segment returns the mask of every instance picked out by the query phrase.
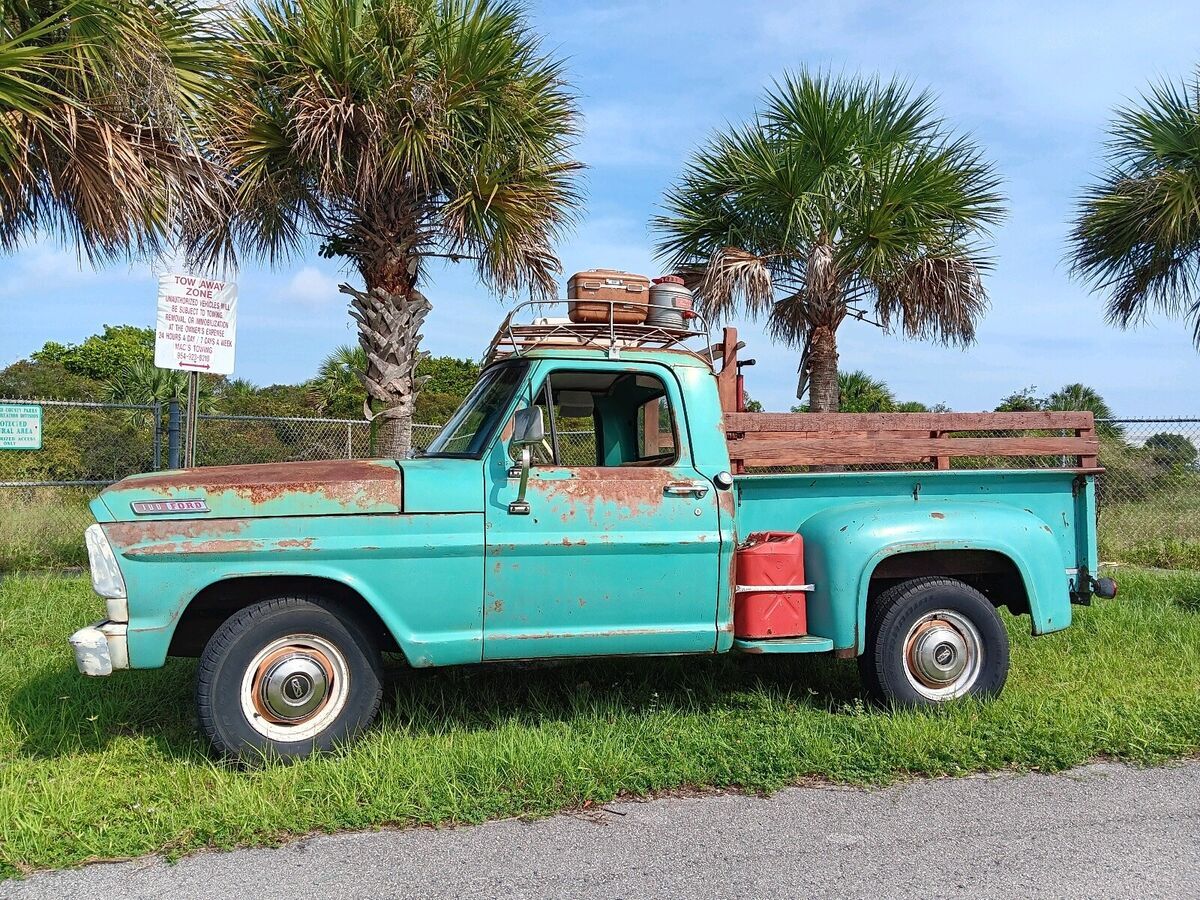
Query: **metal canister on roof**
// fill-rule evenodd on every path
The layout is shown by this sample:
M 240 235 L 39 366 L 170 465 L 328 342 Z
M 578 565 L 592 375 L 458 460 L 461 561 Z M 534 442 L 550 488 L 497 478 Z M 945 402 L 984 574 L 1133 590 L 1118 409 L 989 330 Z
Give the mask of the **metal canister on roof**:
M 693 317 L 693 299 L 691 291 L 684 286 L 684 279 L 674 274 L 653 279 L 649 294 L 649 309 L 645 324 L 669 328 L 685 329 L 685 320 Z

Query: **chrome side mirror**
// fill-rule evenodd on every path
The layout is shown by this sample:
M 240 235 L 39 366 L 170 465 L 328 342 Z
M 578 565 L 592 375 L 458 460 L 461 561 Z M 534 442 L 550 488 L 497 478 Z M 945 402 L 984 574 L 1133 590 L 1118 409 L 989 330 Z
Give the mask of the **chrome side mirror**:
M 514 418 L 514 429 L 512 441 L 516 446 L 526 446 L 542 442 L 546 438 L 544 411 L 542 407 L 534 405 L 516 411 Z
M 514 428 L 512 444 L 521 448 L 520 479 L 517 498 L 508 504 L 508 513 L 512 515 L 530 515 L 530 505 L 526 499 L 526 495 L 531 465 L 531 446 L 543 442 L 546 436 L 545 428 L 544 411 L 540 406 L 535 405 L 517 411 L 514 418 Z

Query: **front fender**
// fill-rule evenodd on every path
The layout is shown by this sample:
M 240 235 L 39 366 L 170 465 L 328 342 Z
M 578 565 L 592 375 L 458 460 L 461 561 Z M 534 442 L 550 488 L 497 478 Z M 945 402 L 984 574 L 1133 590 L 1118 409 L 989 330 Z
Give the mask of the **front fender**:
M 414 666 L 441 665 L 480 661 L 482 653 L 483 525 L 480 513 L 431 515 L 340 516 L 114 523 L 105 526 L 125 579 L 129 598 L 129 654 L 132 668 L 162 666 L 176 628 L 189 604 L 205 589 L 221 582 L 279 577 L 313 578 L 336 582 L 355 592 L 372 608 Z
M 906 501 L 846 505 L 829 508 L 809 518 L 798 528 L 805 542 L 806 580 L 815 584 L 808 610 L 809 632 L 833 639 L 835 649 L 864 650 L 867 597 L 872 573 L 884 558 L 902 553 L 947 550 L 980 550 L 996 552 L 1011 560 L 1022 578 L 1029 600 L 1033 633 L 1040 634 L 1066 628 L 1072 619 L 1068 581 L 1058 540 L 1048 524 L 1027 510 L 1000 503 L 958 500 L 944 505 Z

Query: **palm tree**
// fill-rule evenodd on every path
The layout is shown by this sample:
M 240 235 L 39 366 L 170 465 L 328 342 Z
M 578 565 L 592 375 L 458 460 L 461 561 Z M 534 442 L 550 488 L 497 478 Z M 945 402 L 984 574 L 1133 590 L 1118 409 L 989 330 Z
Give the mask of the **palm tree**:
M 1107 172 L 1086 190 L 1078 206 L 1071 236 L 1073 272 L 1093 289 L 1108 294 L 1107 318 L 1121 328 L 1140 323 L 1151 309 L 1192 319 L 1194 343 L 1200 348 L 1200 72 L 1189 81 L 1179 84 L 1164 81 L 1152 86 L 1139 103 L 1118 110 L 1106 144 Z
M 368 364 L 367 355 L 363 348 L 343 344 L 336 347 L 321 363 L 316 376 L 310 383 L 310 393 L 322 413 L 341 413 L 361 407 L 364 393 L 360 373 L 365 372 Z
M 217 206 L 221 183 L 194 140 L 200 110 L 224 58 L 204 3 L 182 0 L 9 0 L 0 6 L 0 251 L 12 251 L 30 236 L 48 234 L 73 243 L 92 260 L 157 253 L 178 234 L 180 219 Z
M 276 262 L 306 248 L 315 233 L 323 256 L 343 258 L 358 271 L 366 290 L 344 285 L 367 357 L 365 415 L 383 417 L 383 452 L 401 457 L 410 449 L 412 416 L 419 387 L 420 327 L 431 306 L 422 292 L 430 257 L 473 260 L 482 282 L 502 293 L 526 287 L 534 294 L 554 293 L 559 266 L 551 246 L 576 206 L 576 164 L 568 155 L 576 132 L 576 105 L 564 87 L 561 63 L 543 54 L 519 4 L 510 0 L 262 0 L 233 14 L 228 37 L 235 47 L 232 78 L 214 106 L 212 148 L 233 181 L 232 205 L 222 216 L 199 224 L 191 243 L 194 257 L 229 263 L 238 252 Z
M 151 359 L 136 359 L 123 366 L 114 377 L 107 381 L 105 387 L 106 399 L 115 403 L 145 405 L 173 400 L 186 404 L 188 388 L 188 373 L 183 371 L 156 367 Z M 199 382 L 200 412 L 211 413 L 215 408 L 214 386 L 210 376 L 201 375 Z
M 718 134 L 693 155 L 678 183 L 665 194 L 666 213 L 653 221 L 662 236 L 657 250 L 668 266 L 690 276 L 702 304 L 713 314 L 730 315 L 740 307 L 751 317 L 765 315 L 775 336 L 804 349 L 798 398 L 811 383 L 810 406 L 817 412 L 839 410 L 837 330 L 845 318 L 872 316 L 885 328 L 898 327 L 906 336 L 963 345 L 973 342 L 976 322 L 988 303 L 980 275 L 989 267 L 979 241 L 1004 213 L 998 177 L 970 139 L 952 136 L 935 113 L 932 95 L 897 81 L 815 75 L 803 71 L 776 84 L 751 123 Z
M 891 412 L 898 411 L 894 394 L 886 382 L 871 376 L 861 369 L 852 372 L 838 371 L 838 389 L 840 401 L 840 411 L 856 413 L 875 412 Z M 792 412 L 808 412 L 813 411 L 807 403 L 792 408 Z
M 1116 439 L 1124 437 L 1124 427 L 1113 422 L 1114 414 L 1111 408 L 1100 394 L 1095 389 L 1080 383 L 1066 385 L 1046 398 L 1044 409 L 1059 411 L 1091 411 L 1095 419 L 1097 432 L 1102 436 Z
M 894 394 L 885 382 L 870 376 L 862 370 L 856 370 L 852 372 L 839 372 L 838 380 L 841 409 L 850 412 L 889 412 L 896 411 L 896 402 Z

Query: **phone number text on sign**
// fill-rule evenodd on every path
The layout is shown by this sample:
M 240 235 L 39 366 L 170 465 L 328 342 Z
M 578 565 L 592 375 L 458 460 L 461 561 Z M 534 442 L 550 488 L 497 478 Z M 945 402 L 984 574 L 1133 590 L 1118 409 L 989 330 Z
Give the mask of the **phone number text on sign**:
M 225 374 L 233 373 L 235 348 L 237 293 L 236 283 L 180 274 L 163 274 L 159 280 L 155 351 L 155 365 L 164 368 Z

